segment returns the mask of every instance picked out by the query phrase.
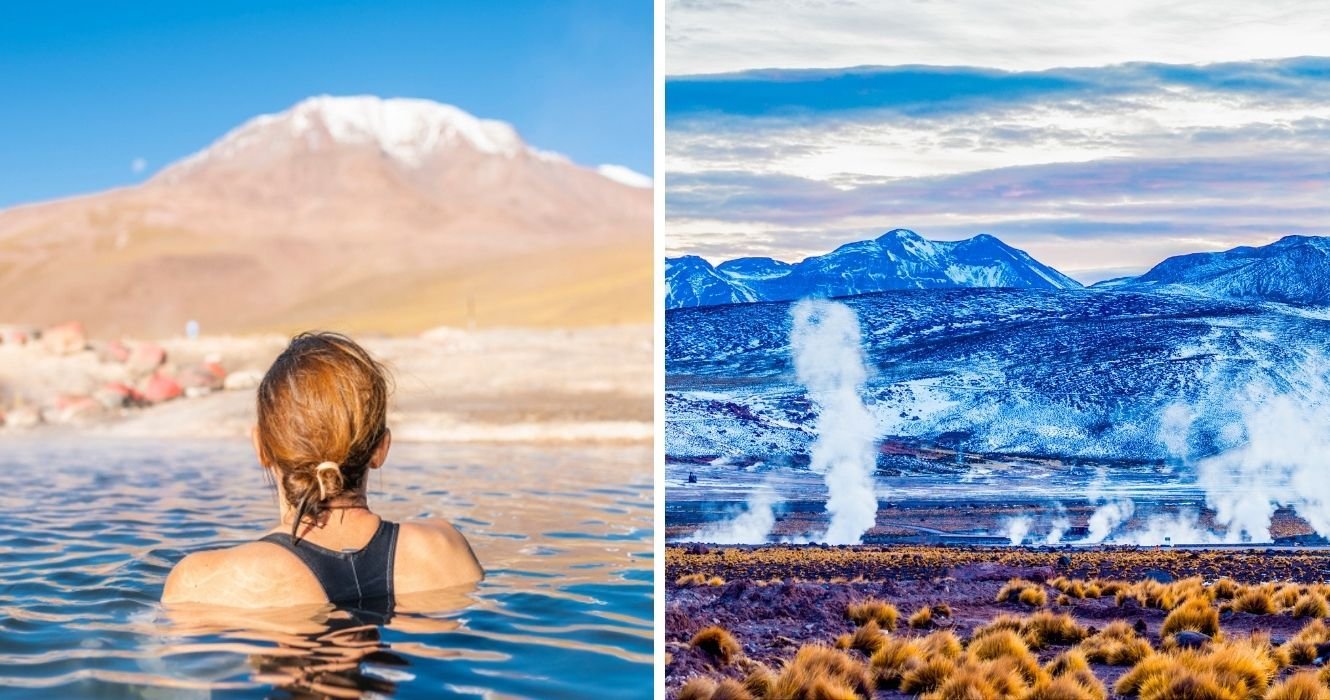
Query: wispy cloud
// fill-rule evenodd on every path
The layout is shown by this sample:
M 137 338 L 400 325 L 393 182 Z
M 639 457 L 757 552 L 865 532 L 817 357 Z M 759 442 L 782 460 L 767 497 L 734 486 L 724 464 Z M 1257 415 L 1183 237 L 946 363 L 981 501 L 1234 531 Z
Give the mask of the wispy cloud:
M 1034 70 L 1062 66 L 1095 66 L 1135 61 L 1188 64 L 1321 54 L 1330 31 L 1330 5 L 1293 0 L 1270 0 L 1259 4 L 1237 0 L 1186 0 L 1162 3 L 1145 0 L 1067 0 L 1045 3 L 995 3 L 988 0 L 951 0 L 944 2 L 850 0 L 671 0 L 666 12 L 667 72 L 671 75 L 729 72 L 756 68 L 926 64 L 984 66 L 1016 70 Z
M 719 258 L 751 253 L 754 248 L 788 259 L 823 251 L 836 243 L 901 225 L 941 239 L 991 232 L 1084 280 L 1142 270 L 1168 254 L 1263 242 L 1291 233 L 1329 234 L 1330 170 L 1323 155 L 1330 147 L 1330 58 L 1302 58 L 1192 66 L 1136 64 L 1026 72 L 971 68 L 880 67 L 845 70 L 765 70 L 732 75 L 671 79 L 667 84 L 667 249 L 672 253 L 693 252 Z
M 139 174 L 145 171 L 147 167 L 147 161 L 142 157 L 136 157 L 130 162 L 130 168 L 132 173 Z

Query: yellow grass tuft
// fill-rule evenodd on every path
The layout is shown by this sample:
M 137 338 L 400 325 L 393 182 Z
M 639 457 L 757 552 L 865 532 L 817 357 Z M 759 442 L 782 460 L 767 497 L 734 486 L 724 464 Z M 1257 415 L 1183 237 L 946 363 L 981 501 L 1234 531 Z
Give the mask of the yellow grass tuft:
M 1019 601 L 1027 606 L 1036 607 L 1041 607 L 1047 604 L 1047 594 L 1043 588 L 1027 588 L 1019 594 Z
M 850 636 L 847 647 L 857 650 L 870 657 L 883 647 L 887 639 L 876 621 L 870 620 L 864 625 L 857 628 Z
M 1277 610 L 1271 593 L 1268 589 L 1252 587 L 1246 589 L 1233 600 L 1233 610 L 1259 615 L 1272 614 Z
M 821 698 L 827 700 L 834 700 L 872 697 L 873 687 L 872 679 L 866 667 L 841 651 L 815 644 L 806 644 L 798 650 L 795 656 L 785 667 L 776 679 L 766 700 L 799 700 L 805 698 Z
M 932 692 L 920 696 L 921 700 L 996 700 L 1019 697 L 1028 690 L 1028 685 L 1007 659 L 991 662 L 969 661 L 961 665 Z
M 1046 675 L 1022 636 L 1011 630 L 1002 630 L 972 639 L 967 650 L 967 656 L 978 661 L 995 661 L 1001 659 L 1008 660 L 1027 685 L 1035 685 L 1045 679 Z
M 767 666 L 758 664 L 754 666 L 744 678 L 743 685 L 754 698 L 769 698 L 776 683 L 777 677 Z
M 1041 684 L 1032 689 L 1027 695 L 1023 696 L 1023 700 L 1103 700 L 1107 699 L 1107 693 L 1102 683 L 1091 674 L 1078 676 L 1062 676 Z
M 936 656 L 914 666 L 903 674 L 899 683 L 899 691 L 911 695 L 918 695 L 936 691 L 946 679 L 953 675 L 956 669 L 956 661 L 951 658 Z
M 1330 691 L 1321 681 L 1315 672 L 1308 671 L 1293 675 L 1273 687 L 1266 696 L 1266 700 L 1330 700 Z
M 1142 700 L 1203 700 L 1210 699 L 1257 700 L 1263 696 L 1278 671 L 1279 665 L 1275 659 L 1267 636 L 1257 634 L 1247 638 L 1212 645 L 1207 652 L 1188 650 L 1167 654 L 1158 654 L 1146 657 L 1119 679 L 1114 690 L 1118 695 L 1137 695 Z
M 717 683 L 710 678 L 703 676 L 695 676 L 683 685 L 677 696 L 678 700 L 710 700 L 717 689 Z
M 692 573 L 679 576 L 674 583 L 679 587 L 684 587 L 705 585 L 708 579 L 705 574 L 697 573 Z
M 1161 637 L 1166 638 L 1179 631 L 1188 630 L 1199 632 L 1215 638 L 1220 630 L 1218 611 L 1204 598 L 1190 598 L 1172 610 L 1165 619 L 1161 628 Z
M 1012 578 L 999 591 L 996 597 L 997 603 L 1017 601 L 1032 607 L 1041 607 L 1047 603 L 1047 594 L 1045 590 L 1040 584 L 1020 578 Z
M 883 645 L 869 660 L 869 669 L 879 687 L 890 689 L 898 686 L 907 672 L 924 662 L 925 654 L 923 646 L 918 640 L 895 637 L 888 637 Z
M 1084 652 L 1078 649 L 1070 649 L 1058 655 L 1044 667 L 1049 676 L 1054 677 L 1090 671 L 1090 665 Z
M 1130 666 L 1153 653 L 1153 649 L 1147 640 L 1140 638 L 1130 624 L 1121 620 L 1116 620 L 1094 635 L 1082 642 L 1079 647 L 1090 662 L 1118 666 Z
M 742 647 L 730 632 L 721 627 L 713 625 L 698 632 L 690 641 L 690 646 L 700 650 L 712 657 L 721 666 L 727 665 L 743 655 Z
M 1210 590 L 1213 596 L 1217 599 L 1225 599 L 1230 600 L 1236 597 L 1242 587 L 1237 582 L 1230 578 L 1225 577 L 1217 580 L 1211 585 Z
M 899 617 L 899 610 L 890 603 L 873 598 L 869 598 L 863 601 L 849 604 L 846 610 L 847 618 L 857 625 L 863 625 L 869 621 L 875 621 L 880 628 L 889 631 L 894 631 Z
M 1287 659 L 1288 663 L 1296 665 L 1308 665 L 1313 663 L 1318 656 L 1317 647 L 1330 641 L 1330 628 L 1319 618 L 1308 623 L 1281 647 Z
M 1330 604 L 1324 596 L 1317 592 L 1310 592 L 1299 597 L 1292 607 L 1293 616 L 1299 618 L 1321 618 L 1330 617 Z
M 711 700 L 755 700 L 754 696 L 749 691 L 745 685 L 733 679 L 726 678 L 721 680 L 711 697 Z
M 1054 645 L 1065 645 L 1074 644 L 1086 638 L 1088 631 L 1067 614 L 1059 614 L 1044 610 L 1035 613 L 1022 623 L 1020 630 L 1022 635 L 1032 648 L 1039 649 Z
M 920 648 L 925 655 L 930 658 L 943 658 L 955 660 L 960 658 L 963 651 L 963 647 L 959 638 L 950 630 L 944 630 L 931 633 L 920 641 Z
M 909 627 L 913 629 L 922 629 L 932 626 L 933 622 L 933 610 L 932 606 L 924 606 L 911 615 L 908 620 Z

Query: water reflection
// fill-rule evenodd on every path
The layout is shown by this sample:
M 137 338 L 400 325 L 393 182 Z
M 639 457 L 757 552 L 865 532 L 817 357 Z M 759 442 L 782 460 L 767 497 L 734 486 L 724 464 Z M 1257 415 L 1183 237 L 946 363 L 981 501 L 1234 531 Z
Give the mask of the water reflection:
M 371 504 L 387 520 L 446 517 L 466 533 L 488 571 L 488 580 L 473 588 L 399 597 L 389 617 L 323 606 L 275 611 L 161 608 L 156 604 L 166 572 L 188 552 L 254 540 L 267 529 L 277 509 L 244 443 L 114 443 L 11 445 L 0 451 L 0 685 L 0 696 L 233 697 L 589 697 L 613 688 L 616 697 L 650 697 L 652 690 L 652 485 L 649 448 L 569 449 L 403 445 L 370 485 Z

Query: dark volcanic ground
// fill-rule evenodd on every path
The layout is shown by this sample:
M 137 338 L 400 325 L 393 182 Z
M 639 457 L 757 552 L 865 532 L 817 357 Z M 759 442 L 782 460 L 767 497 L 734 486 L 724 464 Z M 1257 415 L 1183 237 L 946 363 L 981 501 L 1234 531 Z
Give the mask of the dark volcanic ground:
M 1028 614 L 1032 609 L 1017 603 L 995 603 L 996 594 L 1008 579 L 1018 576 L 1043 583 L 1055 577 L 1140 580 L 1148 574 L 1178 578 L 1198 575 L 1209 581 L 1226 576 L 1245 584 L 1275 581 L 1310 583 L 1330 579 L 1330 550 L 1167 550 L 1130 548 L 1078 549 L 897 546 L 820 547 L 812 546 L 711 547 L 692 545 L 666 548 L 666 682 L 670 698 L 694 674 L 742 676 L 736 668 L 715 669 L 706 655 L 689 647 L 691 637 L 707 625 L 720 625 L 735 635 L 747 657 L 778 669 L 805 642 L 833 643 L 836 637 L 855 628 L 844 616 L 848 604 L 872 596 L 894 603 L 903 615 L 899 634 L 923 636 L 934 630 L 909 630 L 902 620 L 920 607 L 946 602 L 954 613 L 946 623 L 963 641 L 977 628 L 1003 613 Z M 1070 613 L 1080 624 L 1099 629 L 1116 619 L 1145 624 L 1147 637 L 1157 646 L 1165 610 L 1141 607 L 1132 599 L 1119 608 L 1113 597 L 1071 600 L 1067 606 L 1056 605 L 1057 591 L 1048 586 L 1049 611 Z M 1307 623 L 1286 613 L 1265 616 L 1226 611 L 1220 621 L 1225 634 L 1240 635 L 1256 630 L 1267 631 L 1278 645 Z M 678 586 L 679 577 L 697 573 L 724 578 L 723 585 Z M 1093 671 L 1109 688 L 1128 668 L 1095 665 Z M 1039 653 L 1045 663 L 1067 647 L 1052 646 Z M 899 692 L 879 691 L 878 698 L 904 698 Z

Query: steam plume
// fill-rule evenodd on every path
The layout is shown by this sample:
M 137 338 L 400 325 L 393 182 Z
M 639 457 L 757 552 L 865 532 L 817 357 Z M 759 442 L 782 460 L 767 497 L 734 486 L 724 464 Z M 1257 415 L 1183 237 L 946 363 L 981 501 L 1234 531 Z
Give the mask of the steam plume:
M 850 307 L 837 302 L 809 300 L 799 302 L 792 307 L 793 326 L 791 343 L 796 374 L 818 411 L 815 429 L 817 437 L 811 449 L 811 469 L 823 475 L 828 491 L 826 510 L 830 516 L 829 527 L 821 539 L 830 544 L 857 544 L 875 522 L 877 505 L 873 479 L 876 463 L 876 423 L 860 398 L 859 390 L 866 377 L 858 319 Z

